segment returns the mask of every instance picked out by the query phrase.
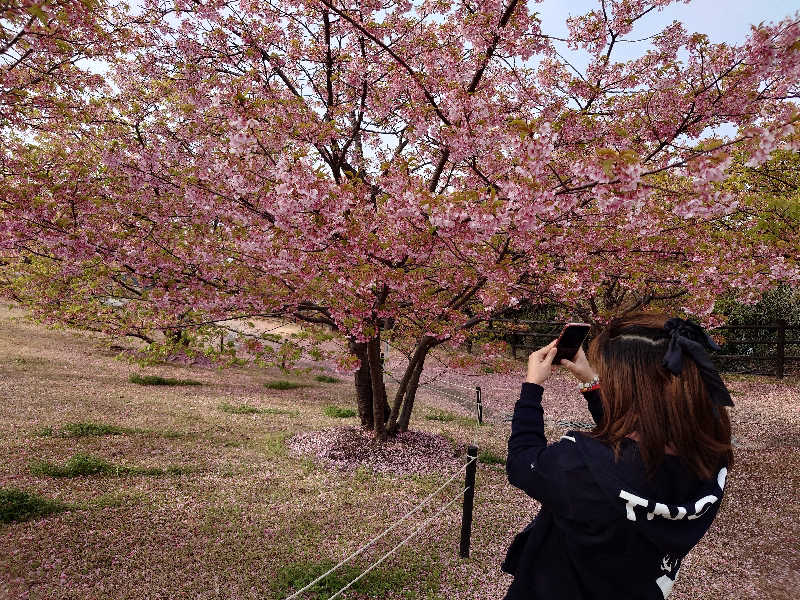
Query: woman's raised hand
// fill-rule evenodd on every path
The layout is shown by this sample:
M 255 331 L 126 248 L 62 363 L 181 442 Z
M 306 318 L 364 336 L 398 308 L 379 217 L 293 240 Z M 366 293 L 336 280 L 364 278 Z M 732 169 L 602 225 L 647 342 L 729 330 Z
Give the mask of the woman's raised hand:
M 595 373 L 590 365 L 582 347 L 578 351 L 574 358 L 574 362 L 566 359 L 561 359 L 560 364 L 570 371 L 580 382 L 587 383 L 591 381 L 595 377 Z
M 533 383 L 540 385 L 549 377 L 552 371 L 552 362 L 556 354 L 556 339 L 552 342 L 536 351 L 532 352 L 529 356 L 527 371 L 526 382 Z

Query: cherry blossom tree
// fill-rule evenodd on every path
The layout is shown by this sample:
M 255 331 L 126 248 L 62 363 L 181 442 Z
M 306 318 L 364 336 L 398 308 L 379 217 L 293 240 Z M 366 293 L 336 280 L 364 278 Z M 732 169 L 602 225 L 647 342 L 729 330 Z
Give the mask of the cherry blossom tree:
M 133 49 L 115 57 L 109 72 L 118 91 L 94 102 L 89 117 L 40 136 L 3 207 L 3 242 L 16 258 L 6 270 L 6 288 L 53 319 L 90 323 L 99 330 L 148 338 L 154 328 L 193 332 L 193 340 L 208 347 L 224 321 L 280 315 L 306 321 L 319 341 L 325 326 L 342 336 L 341 366 L 354 370 L 360 418 L 380 438 L 408 427 L 424 358 L 437 344 L 462 341 L 470 330 L 524 299 L 562 303 L 590 320 L 657 302 L 678 300 L 689 313 L 707 315 L 718 292 L 734 288 L 743 294 L 798 277 L 797 254 L 750 231 L 745 216 L 754 210 L 753 198 L 725 186 L 735 151 L 753 166 L 764 163 L 776 147 L 796 147 L 800 43 L 798 16 L 755 28 L 744 45 L 715 44 L 675 23 L 654 36 L 637 60 L 617 61 L 615 52 L 644 16 L 668 1 L 602 1 L 596 10 L 570 20 L 567 44 L 590 57 L 583 70 L 568 62 L 527 3 L 514 0 L 345 2 L 337 1 L 143 1 Z M 394 398 L 387 398 L 380 359 L 382 324 L 393 321 L 392 339 L 410 358 Z M 255 335 L 239 348 L 257 361 L 275 358 L 274 345 Z M 736 135 L 713 138 L 711 131 L 733 125 Z M 78 153 L 80 167 L 57 160 L 66 153 Z
M 82 145 L 74 135 L 86 123 L 93 102 L 112 91 L 101 71 L 125 46 L 133 19 L 124 3 L 112 0 L 9 0 L 0 3 L 0 191 L 0 231 L 5 232 L 12 220 L 21 216 L 13 209 L 39 200 L 31 195 L 44 184 L 52 194 L 63 188 L 58 200 L 69 201 L 69 188 L 57 179 L 66 175 L 84 178 L 79 167 L 79 152 L 72 152 Z M 21 238 L 0 237 L 0 248 L 5 252 L 0 263 L 13 275 L 20 291 L 42 273 L 41 269 L 55 271 L 55 265 L 47 263 L 59 257 L 37 246 L 37 227 L 33 227 Z M 64 140 L 71 135 L 72 143 L 53 148 L 46 142 L 49 136 Z M 63 168 L 70 162 L 70 173 Z M 37 265 L 31 258 L 40 256 Z M 31 180 L 39 183 L 30 188 Z
M 115 55 L 128 32 L 129 18 L 125 6 L 113 0 L 10 0 L 0 3 L 0 126 L 4 150 L 22 134 L 58 126 L 63 118 L 75 119 L 92 90 L 109 92 L 104 86 L 105 81 L 98 71 L 99 66 Z

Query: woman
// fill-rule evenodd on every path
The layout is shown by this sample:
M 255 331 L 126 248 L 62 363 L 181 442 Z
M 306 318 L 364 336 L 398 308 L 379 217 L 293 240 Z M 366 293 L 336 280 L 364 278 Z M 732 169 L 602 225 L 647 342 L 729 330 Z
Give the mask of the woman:
M 718 348 L 697 324 L 652 314 L 639 314 L 614 320 L 590 343 L 588 360 L 582 349 L 571 361 L 560 361 L 579 381 L 596 425 L 590 433 L 570 431 L 556 443 L 547 446 L 543 425 L 542 388 L 551 373 L 556 341 L 530 355 L 527 376 L 515 409 L 508 446 L 507 474 L 510 482 L 543 504 L 535 520 L 514 539 L 501 568 L 514 576 L 505 600 L 577 600 L 590 599 L 661 600 L 668 596 L 684 556 L 704 536 L 720 507 L 728 467 L 732 464 L 729 420 L 725 406 L 733 406 L 729 394 L 703 346 Z

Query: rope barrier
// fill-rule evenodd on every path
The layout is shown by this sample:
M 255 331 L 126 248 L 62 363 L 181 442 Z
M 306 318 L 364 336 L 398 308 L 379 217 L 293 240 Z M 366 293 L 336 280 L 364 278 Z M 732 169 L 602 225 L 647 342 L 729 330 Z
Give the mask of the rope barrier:
M 436 390 L 432 388 L 428 388 L 428 392 L 445 396 L 455 399 L 460 400 L 461 398 L 440 390 Z M 446 381 L 443 381 L 448 385 L 470 391 L 471 393 L 475 393 L 475 387 L 471 387 L 463 386 Z M 482 390 L 490 392 L 496 391 L 517 392 L 517 390 L 494 388 L 485 388 L 481 386 Z M 383 372 L 388 375 L 390 379 L 396 383 L 400 383 L 400 380 L 393 376 L 391 372 L 387 371 Z M 423 387 L 421 383 L 419 387 Z
M 307 590 L 336 570 L 363 552 L 392 531 L 404 521 L 417 512 L 445 487 L 457 477 L 466 467 L 477 459 L 471 457 L 467 462 L 451 475 L 452 476 L 413 509 L 376 537 L 326 572 L 321 575 L 296 592 L 286 598 L 285 600 L 291 600 Z
M 482 390 L 492 392 L 516 392 L 517 390 L 509 388 L 504 388 L 486 387 L 480 386 Z M 459 384 L 445 380 L 444 382 L 455 387 L 473 391 L 475 390 L 475 386 L 470 387 L 468 386 L 463 386 Z
M 415 535 L 435 519 L 441 513 L 451 505 L 464 494 L 470 488 L 467 487 L 452 498 L 430 518 L 425 521 L 403 540 L 371 565 L 367 569 L 328 599 L 333 600 L 341 595 L 345 591 L 362 578 L 373 569 L 378 566 L 404 545 Z
M 451 368 L 436 356 L 430 353 L 429 357 L 436 361 L 445 368 L 436 375 L 433 376 L 426 381 L 419 384 L 422 387 L 441 379 L 443 383 L 463 389 L 474 391 L 474 386 L 472 387 L 464 386 L 459 384 L 442 378 L 441 376 Z M 488 387 L 481 386 L 484 390 L 492 392 L 515 392 L 518 390 L 510 388 Z M 400 383 L 388 370 L 384 371 L 396 382 Z M 465 376 L 482 376 L 484 375 L 458 374 Z M 395 348 L 386 342 L 390 349 Z
M 513 392 L 517 390 L 508 388 L 488 388 L 484 388 L 491 391 L 498 391 Z M 482 374 L 476 374 L 478 375 L 463 373 L 458 374 L 462 376 L 473 377 L 480 377 L 485 376 Z M 431 358 L 444 366 L 448 368 L 437 356 L 430 354 Z M 474 389 L 474 387 L 470 388 L 453 383 L 454 386 L 458 387 L 462 387 L 465 389 Z
M 470 398 L 465 398 L 461 396 L 457 396 L 434 388 L 429 388 L 425 391 L 430 394 L 451 399 L 463 405 L 464 402 L 471 402 Z M 476 429 L 474 435 L 473 442 L 477 441 L 477 428 L 478 424 L 477 413 L 477 406 L 469 410 L 476 413 Z M 384 371 L 395 383 L 400 383 L 390 372 Z M 475 392 L 475 388 L 470 388 L 462 386 L 458 386 L 473 393 Z M 484 407 L 482 416 L 484 420 L 488 413 Z

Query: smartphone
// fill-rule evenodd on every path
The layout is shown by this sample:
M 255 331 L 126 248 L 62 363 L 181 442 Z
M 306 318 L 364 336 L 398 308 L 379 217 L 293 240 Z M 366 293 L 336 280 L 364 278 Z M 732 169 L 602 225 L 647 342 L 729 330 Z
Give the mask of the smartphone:
M 590 329 L 590 325 L 585 323 L 568 323 L 561 332 L 556 343 L 557 353 L 553 360 L 553 364 L 559 364 L 562 359 L 573 360 L 581 346 Z

